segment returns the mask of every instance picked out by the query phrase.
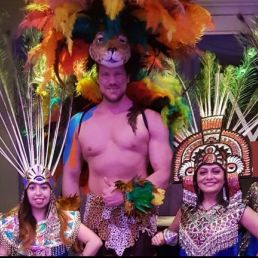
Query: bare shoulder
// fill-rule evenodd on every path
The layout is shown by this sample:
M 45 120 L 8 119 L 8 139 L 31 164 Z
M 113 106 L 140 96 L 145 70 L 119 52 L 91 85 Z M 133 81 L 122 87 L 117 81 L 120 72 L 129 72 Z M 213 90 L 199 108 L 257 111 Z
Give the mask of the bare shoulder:
M 145 113 L 148 118 L 153 119 L 160 119 L 161 121 L 161 117 L 160 113 L 159 113 L 156 111 L 149 109 L 145 109 Z
M 146 109 L 145 112 L 146 118 L 149 126 L 150 132 L 164 132 L 168 131 L 168 129 L 166 125 L 163 121 L 161 116 L 160 113 L 159 113 L 155 111 L 150 109 Z

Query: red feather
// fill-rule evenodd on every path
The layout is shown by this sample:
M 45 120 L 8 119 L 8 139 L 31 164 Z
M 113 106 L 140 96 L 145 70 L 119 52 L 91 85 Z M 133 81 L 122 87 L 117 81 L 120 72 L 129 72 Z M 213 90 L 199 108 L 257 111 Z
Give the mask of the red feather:
M 78 60 L 85 60 L 88 56 L 88 50 L 89 46 L 82 40 L 74 40 L 73 44 L 72 55 L 70 55 L 67 48 L 64 48 L 60 54 L 60 63 L 62 70 L 64 74 L 70 75 L 74 72 L 73 68 L 73 64 Z
M 30 13 L 27 14 L 24 19 L 19 25 L 18 32 L 20 34 L 22 30 L 29 28 L 34 28 L 41 31 L 41 30 L 48 31 L 52 26 L 52 18 L 53 14 L 52 11 L 48 10 L 42 12 L 40 11 L 34 11 Z
M 139 104 L 145 106 L 149 106 L 151 103 L 157 96 L 154 91 L 149 90 L 146 85 L 143 81 L 136 81 L 131 83 L 130 84 L 128 88 L 127 86 L 127 91 L 126 93 L 129 98 L 137 104 Z

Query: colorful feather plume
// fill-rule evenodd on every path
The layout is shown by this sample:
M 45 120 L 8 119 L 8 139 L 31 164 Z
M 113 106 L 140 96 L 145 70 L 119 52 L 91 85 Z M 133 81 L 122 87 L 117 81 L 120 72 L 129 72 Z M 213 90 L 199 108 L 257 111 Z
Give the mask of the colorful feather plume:
M 205 52 L 201 58 L 202 68 L 198 76 L 194 81 L 189 95 L 187 99 L 188 105 L 190 107 L 192 120 L 190 120 L 190 126 L 181 129 L 176 137 L 177 141 L 181 142 L 190 135 L 199 132 L 200 129 L 197 123 L 198 119 L 194 111 L 193 105 L 197 102 L 200 110 L 200 117 L 220 116 L 227 115 L 227 120 L 225 125 L 225 129 L 235 131 L 245 136 L 248 136 L 251 141 L 257 139 L 258 122 L 257 107 L 258 100 L 254 97 L 257 92 L 256 86 L 257 82 L 257 71 L 255 70 L 258 54 L 253 48 L 245 50 L 243 57 L 242 64 L 238 66 L 229 65 L 225 67 L 221 66 L 216 59 L 215 53 Z
M 124 205 L 126 214 L 129 216 L 143 216 L 147 213 L 151 213 L 155 210 L 154 206 L 162 204 L 165 196 L 165 190 L 160 188 L 156 188 L 150 181 L 138 178 L 134 178 L 134 179 L 128 182 L 124 182 L 120 180 L 115 182 L 116 187 L 122 191 L 125 195 L 125 201 Z
M 202 35 L 205 29 L 211 25 L 211 17 L 207 10 L 196 4 L 186 1 L 165 1 L 161 0 L 155 1 L 134 1 L 114 0 L 110 1 L 104 0 L 94 0 L 90 1 L 76 0 L 67 1 L 55 0 L 33 0 L 25 7 L 26 15 L 20 26 L 20 31 L 33 28 L 36 29 L 42 33 L 42 38 L 37 47 L 32 50 L 28 57 L 28 62 L 35 64 L 36 60 L 41 58 L 41 56 L 45 56 L 46 74 L 45 82 L 48 79 L 61 83 L 64 77 L 68 75 L 76 74 L 75 70 L 82 61 L 82 55 L 86 61 L 89 53 L 87 48 L 78 55 L 73 53 L 81 46 L 72 47 L 75 41 L 83 40 L 90 44 L 97 32 L 104 29 L 107 39 L 117 34 L 122 32 L 127 36 L 130 43 L 136 46 L 143 46 L 138 48 L 142 56 L 148 51 L 161 52 L 167 55 L 171 55 L 179 49 L 183 49 L 192 48 Z M 56 73 L 53 77 L 49 77 L 50 69 Z M 77 74 L 82 75 L 82 71 L 77 70 Z M 69 65 L 70 60 L 72 64 Z
M 47 88 L 48 108 L 44 110 L 44 96 L 40 96 L 35 93 L 35 80 L 30 70 L 26 71 L 23 68 L 21 63 L 12 54 L 8 45 L 5 37 L 3 36 L 0 41 L 0 98 L 4 108 L 1 109 L 0 115 L 0 119 L 3 125 L 3 129 L 0 134 L 0 138 L 1 144 L 0 149 L 0 153 L 15 169 L 23 178 L 29 169 L 35 166 L 41 166 L 50 170 L 53 175 L 61 156 L 72 108 L 72 96 L 69 90 L 60 87 L 53 89 Z M 66 112 L 64 112 L 64 101 L 67 100 Z M 63 134 L 61 141 L 59 137 L 61 130 Z
M 103 4 L 105 9 L 106 15 L 112 20 L 114 20 L 118 15 L 123 8 L 124 6 L 124 0 L 113 0 L 111 1 L 107 0 L 103 0 Z
M 73 41 L 71 37 L 72 37 L 72 32 L 75 21 L 77 17 L 77 13 L 82 10 L 82 7 L 76 3 L 72 2 L 67 2 L 62 4 L 55 7 L 53 21 L 54 19 L 54 27 L 57 31 L 62 33 L 66 40 L 68 52 L 71 54 L 72 52 L 72 47 Z
M 86 74 L 84 78 L 77 82 L 76 87 L 77 94 L 81 95 L 88 100 L 93 103 L 99 103 L 102 99 L 101 92 L 100 94 L 99 88 L 96 82 L 96 69 L 92 69 L 91 71 Z
M 141 70 L 128 88 L 127 93 L 134 102 L 144 104 L 148 107 L 158 105 L 164 121 L 169 125 L 172 134 L 181 130 L 182 124 L 187 123 L 191 116 L 183 95 L 182 81 L 174 71 L 173 65 L 164 65 L 164 61 L 169 57 L 176 57 L 175 53 L 189 53 L 188 49 L 193 49 L 207 28 L 211 28 L 212 24 L 211 16 L 207 10 L 199 5 L 189 1 L 179 0 L 168 1 L 160 0 L 154 1 L 146 0 L 132 1 L 116 0 L 112 1 L 102 0 L 83 1 L 79 0 L 66 1 L 56 0 L 35 0 L 26 9 L 27 13 L 21 25 L 21 29 L 35 28 L 43 34 L 40 42 L 30 50 L 27 64 L 32 64 L 35 70 L 35 75 L 39 76 L 37 92 L 44 96 L 48 95 L 47 87 L 60 84 L 64 85 L 74 74 L 77 80 L 76 87 L 77 95 L 81 95 L 92 102 L 97 103 L 102 99 L 96 83 L 96 74 L 87 68 L 85 64 L 88 58 L 89 45 L 98 31 L 104 30 L 106 40 L 122 32 L 127 36 L 129 42 L 138 55 L 143 58 Z

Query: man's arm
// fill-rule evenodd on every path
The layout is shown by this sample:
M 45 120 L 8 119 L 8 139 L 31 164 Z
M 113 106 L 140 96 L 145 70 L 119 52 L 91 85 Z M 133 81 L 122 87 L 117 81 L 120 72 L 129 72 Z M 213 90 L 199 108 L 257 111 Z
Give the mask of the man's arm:
M 150 110 L 146 110 L 145 112 L 148 123 L 150 136 L 149 145 L 149 156 L 150 162 L 154 171 L 150 176 L 145 179 L 150 181 L 157 187 L 163 188 L 167 188 L 170 176 L 172 159 L 173 154 L 171 148 L 169 144 L 169 131 L 167 127 L 162 120 L 161 116 L 157 112 Z
M 81 152 L 80 145 L 78 139 L 78 129 L 80 118 L 82 114 L 80 113 L 72 117 L 71 121 L 70 121 L 64 150 L 63 159 L 64 169 L 63 167 L 62 188 L 62 195 L 65 197 L 72 196 L 76 194 L 80 195 L 79 185 L 79 181 L 81 170 Z

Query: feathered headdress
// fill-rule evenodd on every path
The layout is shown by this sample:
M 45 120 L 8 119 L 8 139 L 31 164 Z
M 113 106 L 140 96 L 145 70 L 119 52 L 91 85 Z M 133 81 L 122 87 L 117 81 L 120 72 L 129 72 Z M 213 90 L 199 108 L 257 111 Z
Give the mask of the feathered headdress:
M 24 180 L 25 188 L 31 183 L 49 183 L 53 188 L 53 175 L 60 159 L 64 143 L 69 120 L 71 113 L 72 99 L 68 91 L 59 87 L 54 89 L 50 87 L 46 88 L 48 98 L 35 94 L 35 86 L 31 81 L 32 73 L 25 74 L 16 62 L 8 48 L 7 40 L 3 36 L 0 43 L 0 99 L 2 106 L 0 113 L 0 119 L 4 129 L 0 131 L 0 152 L 10 163 L 21 176 Z M 11 69 L 8 73 L 8 67 Z M 67 105 L 64 105 L 65 99 Z M 62 131 L 62 137 L 59 136 Z
M 217 164 L 224 168 L 227 173 L 230 198 L 241 198 L 241 193 L 238 180 L 238 176 L 249 176 L 252 172 L 251 156 L 249 143 L 246 136 L 252 137 L 252 131 L 258 127 L 257 110 L 253 117 L 249 115 L 257 109 L 257 100 L 252 100 L 251 95 L 255 86 L 257 74 L 254 65 L 257 60 L 257 53 L 254 49 L 250 49 L 244 53 L 243 63 L 239 67 L 227 66 L 223 72 L 221 67 L 215 59 L 215 55 L 207 52 L 202 58 L 203 67 L 198 79 L 193 90 L 192 95 L 188 95 L 189 104 L 194 100 L 198 102 L 199 110 L 197 111 L 191 106 L 193 120 L 190 127 L 182 130 L 175 137 L 177 146 L 172 171 L 174 181 L 183 181 L 184 192 L 183 197 L 184 202 L 195 205 L 197 196 L 194 189 L 193 180 L 193 176 L 196 172 L 199 166 L 203 164 Z M 200 117 L 199 127 L 197 121 Z
M 24 8 L 27 13 L 20 25 L 20 30 L 33 29 L 33 35 L 36 31 L 40 33 L 40 40 L 29 52 L 26 65 L 33 64 L 35 70 L 40 71 L 41 79 L 37 92 L 44 95 L 45 89 L 49 84 L 53 85 L 58 84 L 66 85 L 73 74 L 77 79 L 77 92 L 93 103 L 98 103 L 101 99 L 95 79 L 96 74 L 94 66 L 85 65 L 89 60 L 90 46 L 98 32 L 102 32 L 103 39 L 107 41 L 120 34 L 124 35 L 128 41 L 131 49 L 140 59 L 141 66 L 137 76 L 133 79 L 128 96 L 138 103 L 143 99 L 149 103 L 164 97 L 162 113 L 165 120 L 171 122 L 171 131 L 177 131 L 181 123 L 185 123 L 189 118 L 189 113 L 182 96 L 182 89 L 178 80 L 172 72 L 168 70 L 166 77 L 162 77 L 160 71 L 172 68 L 164 65 L 163 58 L 168 59 L 176 57 L 181 53 L 188 53 L 195 45 L 208 27 L 212 27 L 211 17 L 208 11 L 199 5 L 187 0 L 159 0 L 155 1 L 149 0 L 134 1 L 130 0 L 87 0 L 83 1 L 77 0 L 65 1 L 49 0 L 33 0 Z

